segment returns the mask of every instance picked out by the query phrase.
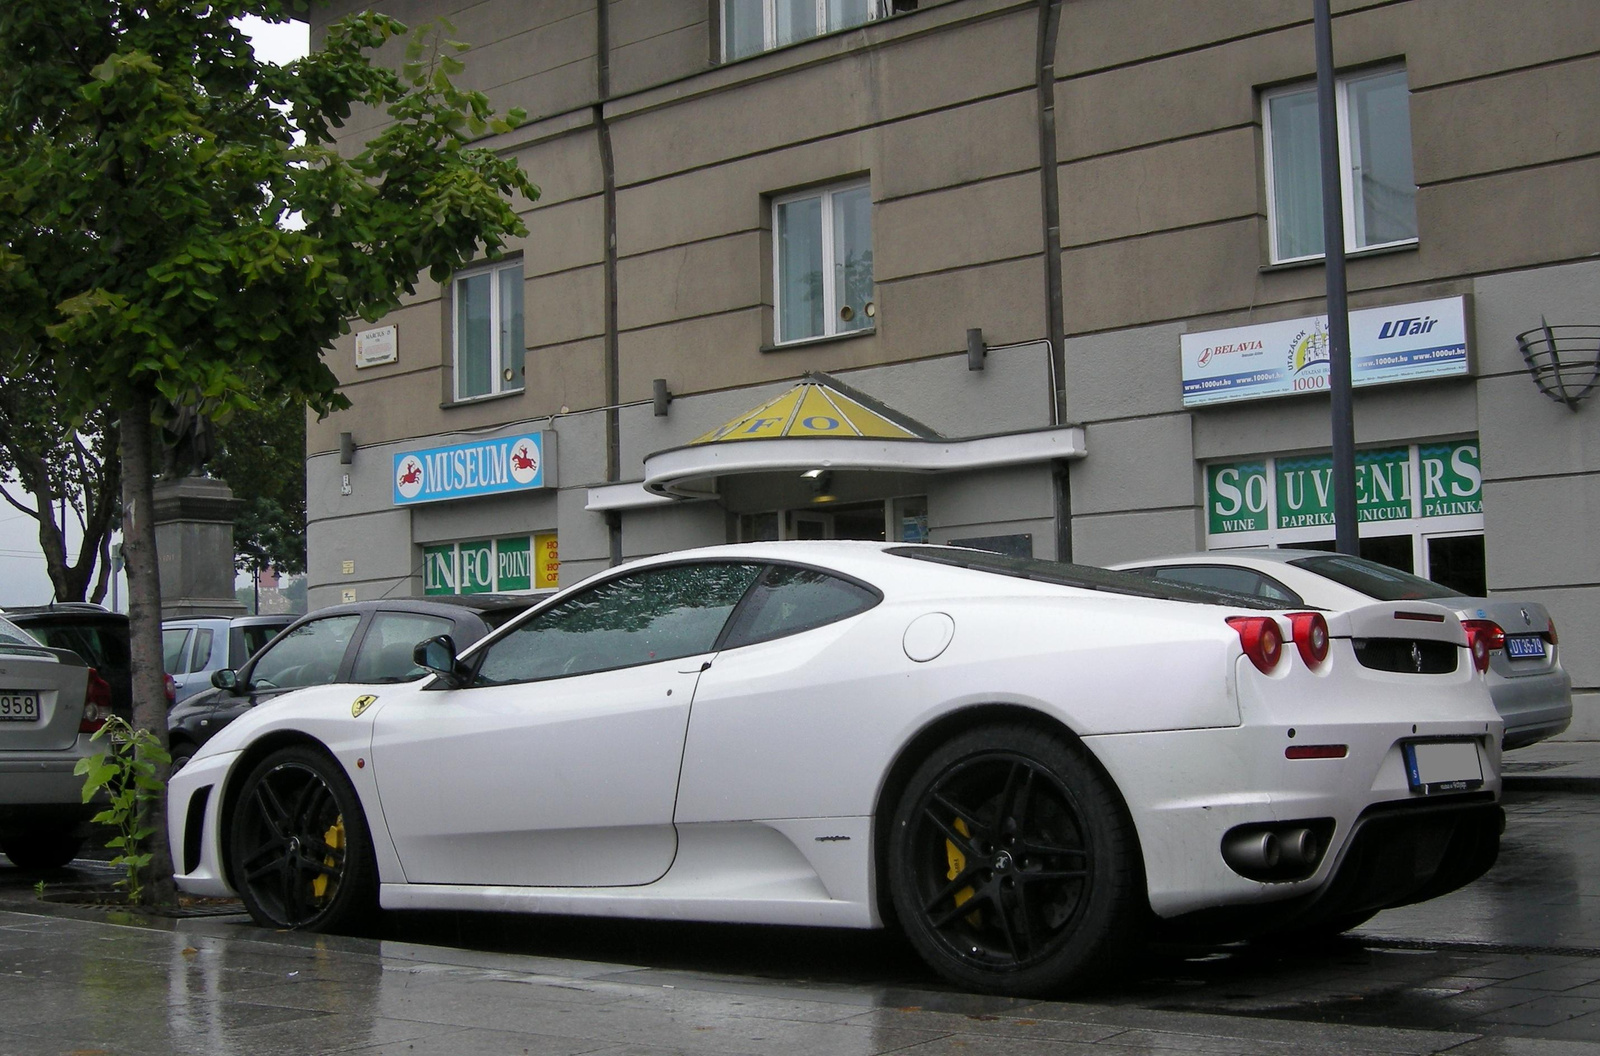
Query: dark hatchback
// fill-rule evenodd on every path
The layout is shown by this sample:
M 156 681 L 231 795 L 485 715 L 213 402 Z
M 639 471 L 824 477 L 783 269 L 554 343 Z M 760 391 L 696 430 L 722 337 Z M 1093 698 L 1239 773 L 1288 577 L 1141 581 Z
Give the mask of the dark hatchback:
M 294 689 L 330 683 L 380 684 L 411 681 L 428 673 L 412 661 L 416 644 L 442 634 L 450 635 L 461 650 L 541 600 L 539 596 L 480 594 L 357 602 L 331 606 L 298 619 L 236 671 L 227 669 L 213 673 L 212 687 L 182 701 L 169 711 L 168 727 L 174 769 L 180 767 L 213 735 L 248 709 Z
M 109 683 L 111 690 L 111 706 L 114 713 L 130 721 L 132 717 L 132 692 L 129 623 L 127 614 L 110 611 L 94 603 L 67 602 L 41 606 L 18 606 L 5 609 L 5 616 L 41 643 L 51 648 L 69 650 L 75 653 Z

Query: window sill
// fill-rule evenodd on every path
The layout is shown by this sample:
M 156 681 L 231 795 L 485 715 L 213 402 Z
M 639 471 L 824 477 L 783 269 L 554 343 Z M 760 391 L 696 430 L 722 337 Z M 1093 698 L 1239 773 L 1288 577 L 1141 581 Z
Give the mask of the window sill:
M 516 389 L 455 400 L 442 401 L 439 406 L 443 410 L 448 410 L 478 405 L 521 396 L 527 390 L 523 389 Z
M 1345 255 L 1347 260 L 1419 251 L 1419 239 L 1411 241 L 1358 250 L 1347 250 Z M 1325 255 L 1320 255 L 1315 257 L 1262 265 L 1257 269 L 1261 273 L 1296 270 L 1305 268 L 1322 266 L 1325 262 Z
M 761 346 L 759 350 L 762 354 L 793 351 L 875 335 L 876 325 L 842 333 Z

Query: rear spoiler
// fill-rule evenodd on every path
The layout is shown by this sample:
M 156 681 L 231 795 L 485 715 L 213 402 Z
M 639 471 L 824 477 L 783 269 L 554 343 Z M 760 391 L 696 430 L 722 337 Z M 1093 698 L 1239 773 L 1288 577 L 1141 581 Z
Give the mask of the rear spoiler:
M 1435 640 L 1465 647 L 1467 642 L 1466 634 L 1455 612 L 1440 605 L 1421 601 L 1375 603 L 1327 616 L 1330 637 L 1357 639 L 1388 638 Z

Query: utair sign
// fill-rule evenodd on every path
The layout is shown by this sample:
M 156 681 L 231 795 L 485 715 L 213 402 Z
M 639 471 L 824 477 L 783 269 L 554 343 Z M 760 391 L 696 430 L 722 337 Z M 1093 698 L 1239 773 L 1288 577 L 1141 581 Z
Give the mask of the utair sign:
M 1327 390 L 1329 382 L 1328 321 L 1326 315 L 1181 335 L 1183 405 L 1193 406 Z M 1431 378 L 1468 375 L 1465 298 L 1459 297 L 1350 312 L 1352 383 L 1357 387 Z
M 553 460 L 553 436 L 546 431 L 434 448 L 397 452 L 393 459 L 393 503 L 397 506 L 553 487 L 555 483 Z

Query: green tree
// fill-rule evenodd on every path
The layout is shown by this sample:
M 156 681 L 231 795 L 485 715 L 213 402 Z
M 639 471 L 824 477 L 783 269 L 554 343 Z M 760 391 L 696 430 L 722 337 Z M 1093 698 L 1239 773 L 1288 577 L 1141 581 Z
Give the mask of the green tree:
M 305 571 L 305 413 L 299 401 L 262 398 L 254 410 L 237 413 L 217 431 L 217 452 L 208 469 L 212 475 L 226 482 L 242 505 L 234 520 L 234 543 L 237 568 L 254 574 L 270 567 L 294 575 Z
M 276 23 L 307 10 L 307 0 L 5 0 L 0 9 L 0 373 L 10 379 L 48 366 L 61 405 L 77 425 L 106 410 L 119 428 L 123 528 L 134 668 L 135 725 L 166 741 L 151 462 L 154 423 L 186 410 L 216 421 L 257 405 L 245 378 L 258 378 L 264 390 L 324 412 L 349 405 L 321 356 L 352 318 L 376 319 L 395 307 L 424 269 L 440 280 L 481 253 L 497 254 L 508 237 L 526 234 L 511 202 L 538 193 L 514 162 L 471 142 L 512 125 L 494 118 L 484 95 L 455 87 L 463 46 L 376 13 L 353 14 L 331 28 L 317 53 L 282 68 L 260 61 L 233 19 L 250 13 Z M 361 151 L 345 157 L 334 147 L 332 132 L 360 106 L 386 113 L 389 123 Z M 147 899 L 172 898 L 166 841 L 158 839 Z M 396 70 L 372 62 L 373 51 L 403 39 L 406 57 Z

